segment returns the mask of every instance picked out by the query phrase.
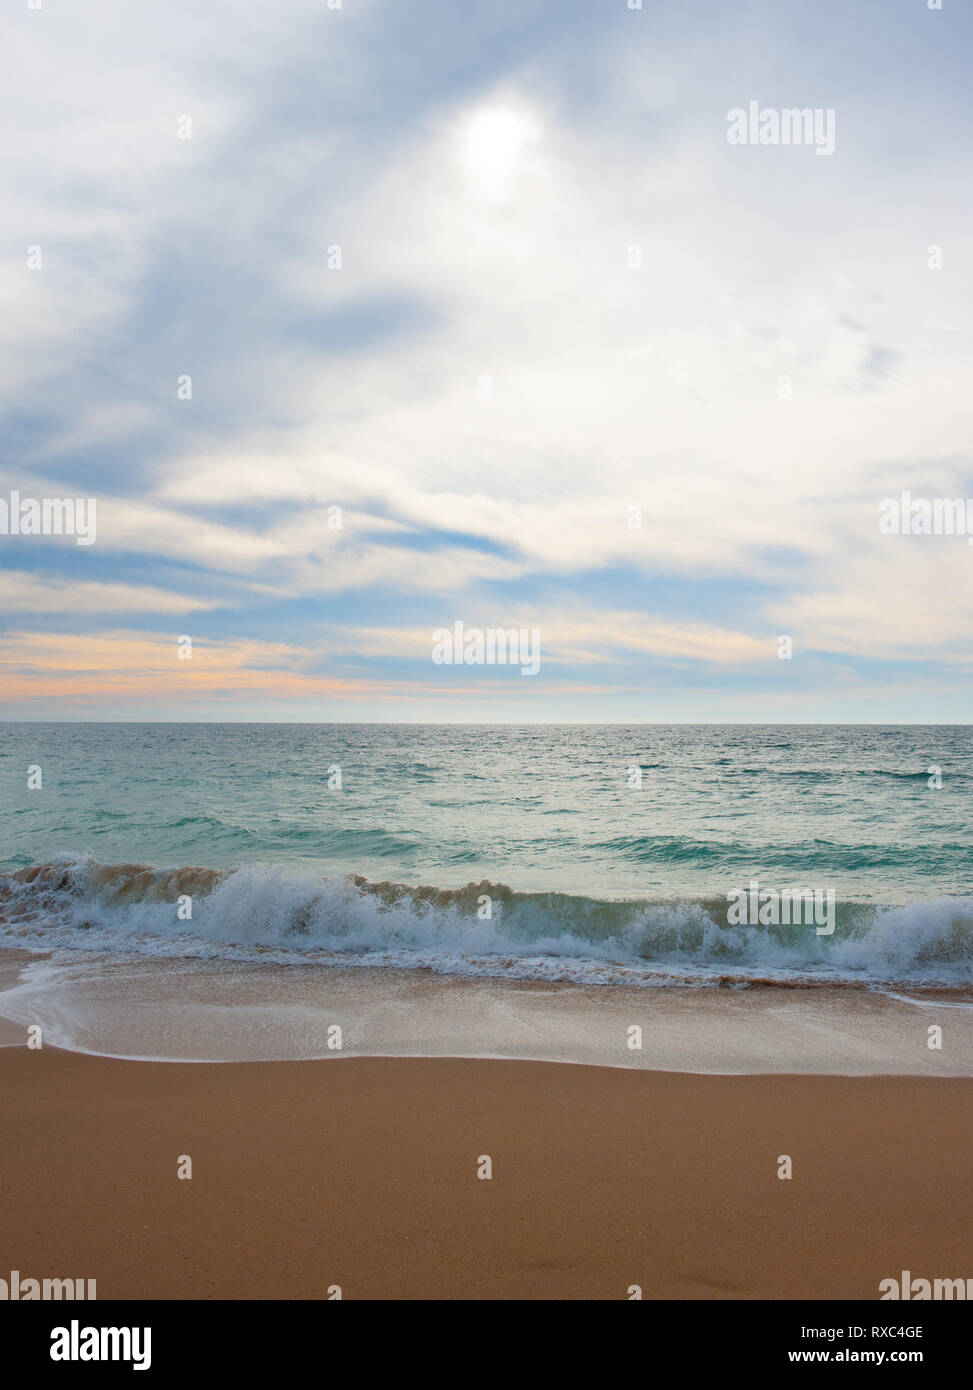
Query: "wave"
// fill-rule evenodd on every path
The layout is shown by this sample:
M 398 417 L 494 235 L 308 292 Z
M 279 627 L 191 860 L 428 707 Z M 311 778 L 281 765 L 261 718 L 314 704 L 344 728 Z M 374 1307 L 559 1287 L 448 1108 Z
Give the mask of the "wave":
M 771 864 L 786 860 L 788 869 L 816 875 L 840 872 L 847 873 L 876 868 L 908 868 L 914 865 L 917 851 L 911 846 L 884 843 L 853 845 L 819 838 L 789 845 L 785 852 L 775 845 L 711 840 L 695 840 L 685 836 L 657 835 L 620 835 L 596 843 L 593 849 L 646 865 L 681 864 L 731 874 L 740 863 Z M 940 842 L 936 854 L 946 867 L 969 854 L 969 845 Z
M 856 778 L 885 777 L 897 780 L 929 782 L 930 768 L 926 767 L 920 770 L 911 770 L 880 768 L 780 768 L 773 765 L 762 765 L 753 767 L 734 767 L 727 775 L 738 777 L 748 776 L 778 779 L 794 778 L 802 780 L 835 782 L 840 780 Z M 973 775 L 960 769 L 950 767 L 948 774 L 950 779 L 970 780 Z
M 89 856 L 68 855 L 0 875 L 0 944 L 188 957 L 225 956 L 236 960 L 422 967 L 446 973 L 571 980 L 583 983 L 715 983 L 846 984 L 969 990 L 973 985 L 973 898 L 948 897 L 891 907 L 840 901 L 834 905 L 833 935 L 819 934 L 813 921 L 762 925 L 730 917 L 726 898 L 672 901 L 607 900 L 557 893 L 525 893 L 487 879 L 455 889 L 372 881 L 357 875 L 327 877 L 294 866 L 252 865 L 226 870 L 194 866 L 158 868 L 136 864 L 103 865 Z

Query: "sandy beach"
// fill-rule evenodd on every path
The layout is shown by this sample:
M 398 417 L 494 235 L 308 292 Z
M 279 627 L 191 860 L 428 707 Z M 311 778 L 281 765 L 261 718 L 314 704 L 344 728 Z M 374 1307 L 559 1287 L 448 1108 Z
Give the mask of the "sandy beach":
M 970 1177 L 973 1080 L 959 1078 L 707 1076 L 520 1061 L 372 1058 L 214 1065 L 136 1062 L 12 1046 L 0 1049 L 0 1095 L 5 1131 L 1 1165 L 3 1273 L 97 1279 L 98 1298 L 323 1298 L 338 1284 L 345 1299 L 624 1299 L 633 1284 L 648 1298 L 876 1299 L 879 1281 L 904 1269 L 938 1275 L 966 1275 L 968 1244 L 960 1214 Z M 181 1155 L 192 1157 L 192 1180 L 176 1177 Z M 777 1178 L 781 1154 L 792 1158 L 792 1179 Z M 476 1177 L 482 1155 L 492 1159 L 492 1179 Z

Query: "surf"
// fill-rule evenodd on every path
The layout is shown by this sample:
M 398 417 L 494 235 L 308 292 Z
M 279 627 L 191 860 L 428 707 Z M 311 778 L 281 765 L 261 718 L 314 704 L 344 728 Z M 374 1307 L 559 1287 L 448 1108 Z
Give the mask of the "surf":
M 943 897 L 897 905 L 837 901 L 834 907 L 834 932 L 824 937 L 799 920 L 764 921 L 732 911 L 734 892 L 685 899 L 601 898 L 568 893 L 520 891 L 505 883 L 482 879 L 454 888 L 323 872 L 290 864 L 247 864 L 224 869 L 195 865 L 157 867 L 136 863 L 104 864 L 85 854 L 69 854 L 0 874 L 0 943 L 31 948 L 240 960 L 424 968 L 443 973 L 602 983 L 657 983 L 678 980 L 700 984 L 771 982 L 794 985 L 832 984 L 973 989 L 973 897 Z

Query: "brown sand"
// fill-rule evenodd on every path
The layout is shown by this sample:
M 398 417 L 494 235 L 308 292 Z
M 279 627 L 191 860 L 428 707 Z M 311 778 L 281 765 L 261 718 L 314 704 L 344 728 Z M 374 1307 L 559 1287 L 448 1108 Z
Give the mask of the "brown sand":
M 10 1047 L 0 1050 L 0 1276 L 97 1278 L 98 1298 L 322 1298 L 337 1283 L 346 1298 L 626 1298 L 629 1285 L 640 1284 L 645 1298 L 877 1298 L 879 1281 L 907 1269 L 927 1277 L 972 1276 L 968 1227 L 973 1079 L 702 1076 L 511 1061 L 371 1059 L 213 1065 L 130 1062 Z M 493 1180 L 476 1178 L 478 1155 L 492 1156 Z M 192 1156 L 192 1181 L 177 1180 L 177 1159 Z M 793 1158 L 793 1180 L 776 1177 L 781 1153 Z

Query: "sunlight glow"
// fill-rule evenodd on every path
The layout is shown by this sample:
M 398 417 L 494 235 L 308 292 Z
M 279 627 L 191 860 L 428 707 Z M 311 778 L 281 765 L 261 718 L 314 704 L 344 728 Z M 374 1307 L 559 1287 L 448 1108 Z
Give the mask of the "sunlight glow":
M 482 109 L 473 117 L 466 132 L 465 153 L 468 169 L 480 185 L 496 188 L 503 186 L 521 161 L 528 132 L 526 121 L 515 111 L 507 107 L 496 106 Z

